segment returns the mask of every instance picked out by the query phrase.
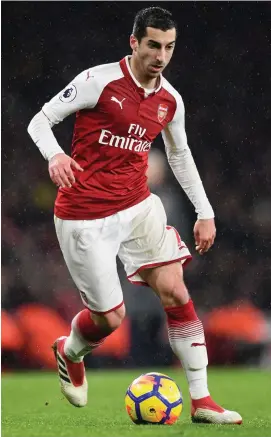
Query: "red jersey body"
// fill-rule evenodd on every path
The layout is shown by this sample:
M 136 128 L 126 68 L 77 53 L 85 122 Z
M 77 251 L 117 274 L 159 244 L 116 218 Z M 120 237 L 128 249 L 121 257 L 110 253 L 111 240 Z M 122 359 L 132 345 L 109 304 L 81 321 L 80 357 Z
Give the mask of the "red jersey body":
M 73 137 L 71 157 L 83 168 L 84 172 L 75 171 L 76 183 L 70 188 L 60 188 L 55 203 L 55 215 L 61 219 L 86 220 L 102 218 L 132 206 L 142 201 L 150 194 L 147 182 L 146 172 L 148 164 L 148 153 L 154 140 L 163 129 L 172 121 L 177 109 L 177 102 L 173 87 L 161 76 L 159 86 L 148 96 L 133 76 L 129 66 L 128 56 L 117 63 L 102 65 L 83 72 L 63 91 L 43 107 L 43 111 L 54 125 L 71 113 L 76 112 L 76 118 Z

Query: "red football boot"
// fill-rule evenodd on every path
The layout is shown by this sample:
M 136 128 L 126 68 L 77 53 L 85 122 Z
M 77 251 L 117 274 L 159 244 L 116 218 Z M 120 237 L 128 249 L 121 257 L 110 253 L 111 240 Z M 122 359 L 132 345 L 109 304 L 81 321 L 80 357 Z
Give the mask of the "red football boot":
M 227 410 L 223 408 L 218 405 L 212 400 L 210 396 L 209 396 L 196 400 L 191 400 L 191 414 L 192 422 L 197 423 L 202 423 L 225 424 L 242 424 L 242 418 L 239 413 L 232 411 Z

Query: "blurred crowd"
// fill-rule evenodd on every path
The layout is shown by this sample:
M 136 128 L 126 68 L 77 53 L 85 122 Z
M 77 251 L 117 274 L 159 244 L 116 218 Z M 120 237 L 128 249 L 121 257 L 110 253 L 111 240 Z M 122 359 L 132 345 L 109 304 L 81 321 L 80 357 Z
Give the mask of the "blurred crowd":
M 172 11 L 179 24 L 179 35 L 174 55 L 165 75 L 183 97 L 186 110 L 186 129 L 189 143 L 206 190 L 216 214 L 217 235 L 216 244 L 206 256 L 200 258 L 194 251 L 193 228 L 196 217 L 192 206 L 175 180 L 166 160 L 162 138 L 157 138 L 149 159 L 149 183 L 152 191 L 161 197 L 168 215 L 168 223 L 176 227 L 194 255 L 185 273 L 186 282 L 200 314 L 204 315 L 216 308 L 236 304 L 235 308 L 248 304 L 261 311 L 269 321 L 271 310 L 271 155 L 270 132 L 271 121 L 270 40 L 269 27 L 271 12 L 268 2 L 237 3 L 213 2 L 155 2 Z M 56 188 L 49 179 L 46 163 L 26 132 L 30 120 L 42 105 L 62 89 L 81 71 L 91 66 L 119 60 L 130 52 L 129 41 L 134 16 L 138 9 L 153 5 L 147 2 L 17 2 L 15 13 L 14 4 L 6 2 L 3 6 L 2 59 L 2 308 L 10 313 L 16 311 L 21 305 L 38 303 L 54 309 L 68 322 L 83 305 L 65 266 L 54 231 L 53 210 Z M 145 324 L 152 317 L 162 317 L 158 300 L 149 289 L 129 284 L 119 263 L 119 271 L 129 316 Z M 57 138 L 67 154 L 70 148 L 74 117 L 71 116 L 53 130 Z

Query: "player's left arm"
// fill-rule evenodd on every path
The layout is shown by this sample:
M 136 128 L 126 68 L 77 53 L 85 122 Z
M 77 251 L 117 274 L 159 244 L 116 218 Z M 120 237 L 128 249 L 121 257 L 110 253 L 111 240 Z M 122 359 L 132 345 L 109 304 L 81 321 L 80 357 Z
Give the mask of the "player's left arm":
M 216 233 L 214 218 L 214 212 L 208 199 L 188 144 L 185 129 L 185 111 L 183 102 L 180 95 L 177 100 L 177 107 L 172 121 L 168 123 L 162 132 L 162 137 L 165 144 L 166 152 L 169 164 L 175 176 L 195 208 L 197 215 L 197 220 L 194 227 L 194 233 L 196 249 L 201 255 L 208 250 L 213 245 Z

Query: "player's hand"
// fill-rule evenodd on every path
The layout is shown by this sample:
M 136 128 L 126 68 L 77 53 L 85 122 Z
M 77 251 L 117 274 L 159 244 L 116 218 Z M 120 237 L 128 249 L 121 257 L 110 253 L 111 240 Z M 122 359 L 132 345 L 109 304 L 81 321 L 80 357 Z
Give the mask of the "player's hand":
M 83 168 L 74 160 L 70 157 L 64 153 L 58 153 L 51 158 L 49 162 L 49 173 L 52 181 L 58 186 L 63 188 L 66 187 L 71 187 L 75 180 L 74 174 L 72 168 L 83 172 Z
M 194 228 L 194 234 L 196 249 L 200 255 L 202 255 L 209 250 L 212 245 L 213 245 L 216 234 L 216 231 L 214 219 L 210 219 L 200 219 L 196 221 Z

